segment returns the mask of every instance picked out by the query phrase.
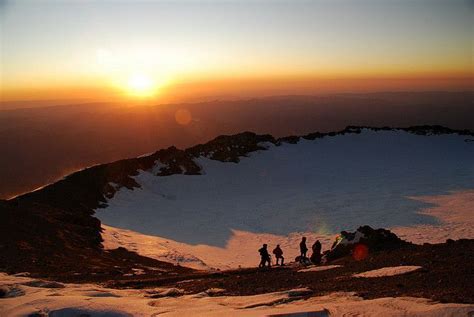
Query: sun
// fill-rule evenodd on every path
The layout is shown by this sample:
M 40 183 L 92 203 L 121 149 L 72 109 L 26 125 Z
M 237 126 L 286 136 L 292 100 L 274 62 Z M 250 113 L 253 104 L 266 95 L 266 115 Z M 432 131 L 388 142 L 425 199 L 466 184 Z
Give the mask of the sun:
M 130 75 L 128 79 L 126 89 L 129 95 L 140 97 L 149 97 L 155 94 L 157 89 L 155 81 L 151 77 L 146 74 L 142 73 L 135 73 Z

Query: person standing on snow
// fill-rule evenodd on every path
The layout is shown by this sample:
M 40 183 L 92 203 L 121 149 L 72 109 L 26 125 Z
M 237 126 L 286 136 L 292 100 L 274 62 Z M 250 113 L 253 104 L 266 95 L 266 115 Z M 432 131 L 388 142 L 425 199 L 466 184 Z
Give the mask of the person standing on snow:
M 268 267 L 272 266 L 271 265 L 270 260 L 270 255 L 268 252 L 267 248 L 267 244 L 263 244 L 262 248 L 261 248 L 258 250 L 260 254 L 261 258 L 261 261 L 259 265 L 259 268 L 261 268 L 265 267 L 266 263 L 268 263 Z
M 307 258 L 307 253 L 308 249 L 306 245 L 306 237 L 302 237 L 302 239 L 300 243 L 300 255 L 303 260 Z
M 273 251 L 274 256 L 275 254 L 276 260 L 276 265 L 280 264 L 279 263 L 279 259 L 281 259 L 281 264 L 279 265 L 283 266 L 284 259 L 283 254 L 283 252 L 279 245 L 278 244 L 274 250 Z
M 322 247 L 320 242 L 318 239 L 312 246 L 312 254 L 310 259 L 313 264 L 320 264 L 321 260 L 321 251 Z

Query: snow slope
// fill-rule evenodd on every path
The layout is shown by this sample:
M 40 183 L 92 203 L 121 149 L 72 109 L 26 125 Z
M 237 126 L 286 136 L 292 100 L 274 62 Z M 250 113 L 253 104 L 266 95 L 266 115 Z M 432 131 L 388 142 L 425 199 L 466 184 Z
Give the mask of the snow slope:
M 259 261 L 259 257 L 256 251 L 264 242 L 272 246 L 280 244 L 285 253 L 284 255 L 287 261 L 295 258 L 299 254 L 298 245 L 302 235 L 306 236 L 310 242 L 319 239 L 324 249 L 330 248 L 335 236 L 328 234 L 320 234 L 312 232 L 293 233 L 286 236 L 238 231 L 234 231 L 231 237 L 224 248 L 205 245 L 192 245 L 161 237 L 141 234 L 133 231 L 103 225 L 104 248 L 109 249 L 114 249 L 121 246 L 149 257 L 198 269 L 206 269 L 215 268 L 224 269 L 255 266 Z M 423 209 L 419 212 L 438 218 L 439 223 L 434 225 L 419 225 L 389 228 L 402 238 L 413 243 L 422 244 L 426 242 L 435 243 L 442 243 L 449 239 L 474 239 L 474 190 L 469 191 L 453 192 L 445 195 L 433 196 L 411 197 L 435 204 L 434 206 Z
M 366 278 L 370 278 L 381 277 L 398 275 L 407 273 L 415 271 L 420 269 L 423 267 L 417 266 L 397 266 L 393 267 L 386 267 L 379 269 L 369 271 L 357 274 L 354 275 L 354 277 Z
M 420 213 L 436 217 L 441 223 L 434 225 L 420 224 L 420 225 L 405 227 L 398 227 L 392 228 L 393 232 L 403 239 L 416 243 L 421 244 L 425 242 L 436 243 L 440 243 L 444 242 L 448 239 L 474 239 L 474 190 L 468 190 L 464 191 L 458 191 L 436 196 L 430 196 L 410 197 L 413 199 L 432 204 L 432 207 L 421 209 Z
M 97 210 L 96 215 L 107 226 L 104 235 L 106 245 L 122 245 L 133 248 L 133 241 L 127 240 L 127 232 L 113 227 L 130 230 L 128 236 L 138 233 L 143 237 L 155 236 L 154 245 L 164 245 L 163 252 L 176 250 L 178 254 L 199 255 L 194 263 L 198 267 L 203 254 L 220 250 L 232 250 L 219 254 L 228 260 L 211 259 L 204 265 L 219 267 L 246 265 L 251 261 L 237 260 L 242 248 L 251 247 L 253 251 L 263 242 L 279 243 L 286 247 L 290 260 L 293 254 L 288 248 L 295 246 L 301 234 L 308 234 L 310 242 L 317 238 L 323 239 L 323 247 L 327 247 L 333 235 L 341 230 L 353 230 L 360 225 L 368 224 L 374 227 L 395 228 L 400 231 L 410 228 L 438 229 L 444 225 L 442 215 L 426 212 L 441 201 L 428 198 L 448 196 L 474 188 L 474 146 L 472 142 L 465 142 L 465 137 L 454 134 L 422 136 L 400 131 L 378 131 L 364 130 L 359 134 L 348 134 L 312 140 L 301 139 L 297 144 L 284 143 L 280 146 L 265 144 L 268 150 L 253 152 L 238 163 L 222 162 L 200 157 L 195 161 L 202 167 L 203 175 L 175 175 L 156 177 L 151 171 L 142 171 L 135 179 L 142 187 L 132 190 L 121 188 L 109 202 L 107 208 Z M 452 219 L 461 226 L 463 234 L 470 234 L 464 227 L 464 219 Z M 472 209 L 464 210 L 464 216 L 472 215 Z
M 104 317 L 109 316 L 253 316 L 266 316 L 274 314 L 306 312 L 320 312 L 321 316 L 399 316 L 403 315 L 416 316 L 465 316 L 474 309 L 474 305 L 437 303 L 421 298 L 404 297 L 400 298 L 382 298 L 371 300 L 364 300 L 352 293 L 335 293 L 319 297 L 312 297 L 303 300 L 298 294 L 305 290 L 291 290 L 251 296 L 219 296 L 211 297 L 205 293 L 153 299 L 148 295 L 166 291 L 162 289 L 120 290 L 110 289 L 90 284 L 59 284 L 52 287 L 46 283 L 41 283 L 28 277 L 13 276 L 0 273 L 0 289 L 11 289 L 11 297 L 0 299 L 0 316 L 59 316 L 63 317 L 76 316 Z
M 270 247 L 280 244 L 287 262 L 291 261 L 297 256 L 299 251 L 295 248 L 299 243 L 301 239 L 301 233 L 293 233 L 286 236 L 282 236 L 262 233 L 256 233 L 241 231 L 234 231 L 225 247 L 219 247 L 202 244 L 196 245 L 179 242 L 162 237 L 141 234 L 133 231 L 102 225 L 103 230 L 102 235 L 104 240 L 103 244 L 105 249 L 114 249 L 120 247 L 124 247 L 141 255 L 153 258 L 159 260 L 197 269 L 228 269 L 242 267 L 253 267 L 257 265 L 260 260 L 257 250 L 261 247 L 263 243 L 268 243 Z M 334 237 L 330 235 L 317 234 L 309 232 L 305 234 L 311 242 L 319 239 L 326 248 L 330 246 Z

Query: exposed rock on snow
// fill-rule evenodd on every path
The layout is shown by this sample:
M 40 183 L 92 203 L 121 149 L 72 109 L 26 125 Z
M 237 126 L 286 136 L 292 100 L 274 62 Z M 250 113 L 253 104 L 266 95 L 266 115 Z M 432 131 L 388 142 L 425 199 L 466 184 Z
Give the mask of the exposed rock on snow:
M 420 266 L 398 266 L 394 267 L 387 267 L 383 268 L 360 273 L 353 275 L 354 277 L 363 278 L 369 278 L 382 277 L 398 275 L 407 273 L 422 269 L 422 267 Z
M 169 288 L 167 289 L 155 291 L 150 291 L 147 293 L 151 294 L 147 297 L 153 298 L 170 297 L 174 297 L 181 296 L 185 294 L 184 290 L 176 288 Z
M 369 226 L 363 226 L 358 228 L 355 232 L 342 231 L 340 235 L 337 238 L 330 250 L 323 255 L 323 260 L 330 261 L 352 254 L 357 251 L 357 246 L 361 246 L 365 250 L 362 252 L 389 250 L 406 246 L 408 243 L 402 240 L 389 230 L 383 229 L 374 229 Z M 365 255 L 361 255 L 361 259 L 366 256 Z
M 239 308 L 243 309 L 250 309 L 262 307 L 267 306 L 277 306 L 300 300 L 308 297 L 314 293 L 312 289 L 306 288 L 300 288 L 298 289 L 294 289 L 286 291 L 276 293 L 277 295 L 275 299 L 259 301 L 243 306 Z
M 225 290 L 220 288 L 211 288 L 207 290 L 206 289 L 205 293 L 210 296 L 216 296 L 220 295 L 225 292 Z
M 192 296 L 199 298 L 211 296 L 218 296 L 222 295 L 225 291 L 224 289 L 218 288 L 210 288 L 203 292 L 198 293 Z
M 47 288 L 64 288 L 64 285 L 61 283 L 56 282 L 52 281 L 34 280 L 33 280 L 23 283 L 23 285 L 32 287 Z
M 10 298 L 15 297 L 22 296 L 26 293 L 25 292 L 21 287 L 13 285 L 0 285 L 0 298 Z
M 94 289 L 96 290 L 92 290 L 88 291 L 89 290 L 84 291 L 83 295 L 87 297 L 121 297 L 121 296 L 113 292 L 110 292 L 99 289 Z
M 66 308 L 54 310 L 49 312 L 47 316 L 52 317 L 67 317 L 71 316 L 71 317 L 75 316 L 84 317 L 133 317 L 133 315 L 131 314 L 111 309 L 105 311 L 97 310 L 81 309 L 72 307 L 70 308 Z
M 286 293 L 287 293 L 289 297 L 301 297 L 308 296 L 314 293 L 314 291 L 308 288 L 298 288 L 300 289 L 295 289 L 287 291 Z
M 269 315 L 266 317 L 330 317 L 329 312 L 326 308 L 322 310 L 316 311 L 309 311 L 292 313 L 274 314 Z

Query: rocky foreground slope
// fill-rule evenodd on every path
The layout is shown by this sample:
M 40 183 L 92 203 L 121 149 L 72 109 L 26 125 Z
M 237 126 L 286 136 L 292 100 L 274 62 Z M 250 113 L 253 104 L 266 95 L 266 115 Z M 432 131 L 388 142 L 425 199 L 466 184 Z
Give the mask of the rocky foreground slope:
M 198 293 L 215 288 L 224 290 L 218 295 L 252 295 L 296 288 L 306 287 L 312 290 L 309 295 L 314 296 L 327 294 L 340 291 L 349 292 L 356 292 L 360 297 L 369 298 L 410 296 L 427 298 L 442 302 L 474 303 L 474 289 L 471 285 L 474 281 L 474 269 L 471 264 L 474 260 L 474 240 L 459 240 L 435 245 L 407 245 L 403 247 L 371 253 L 367 258 L 361 261 L 356 261 L 350 256 L 341 258 L 330 263 L 340 267 L 324 270 L 302 270 L 300 266 L 278 267 L 264 270 L 254 269 L 244 269 L 202 274 L 184 274 L 171 279 L 160 279 L 153 276 L 137 276 L 126 279 L 117 279 L 107 282 L 108 286 L 116 288 L 134 288 L 177 287 L 187 293 Z M 361 278 L 353 276 L 359 273 L 386 267 L 396 267 L 398 266 L 419 266 L 420 269 L 405 274 L 393 276 L 384 276 L 376 278 Z

